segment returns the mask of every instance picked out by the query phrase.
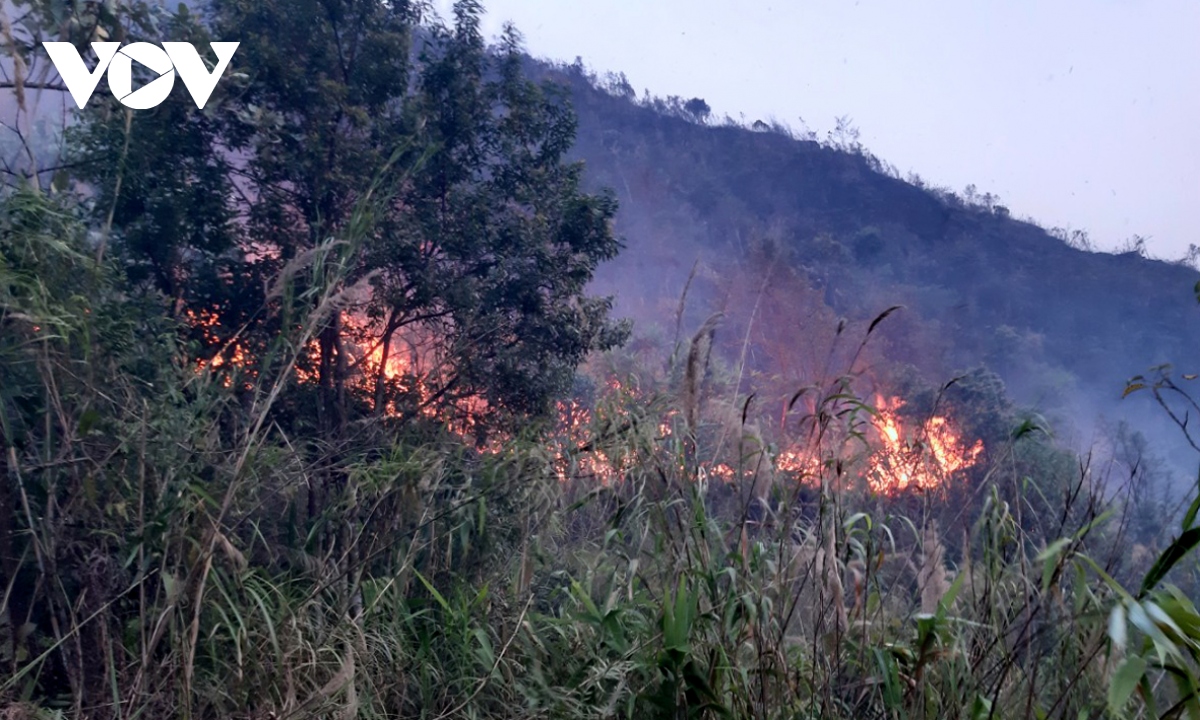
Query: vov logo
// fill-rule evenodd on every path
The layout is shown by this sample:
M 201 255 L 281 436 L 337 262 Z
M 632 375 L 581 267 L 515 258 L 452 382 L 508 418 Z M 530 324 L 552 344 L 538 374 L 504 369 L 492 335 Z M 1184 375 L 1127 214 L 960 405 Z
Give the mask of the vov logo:
M 120 103 L 132 109 L 141 110 L 153 108 L 163 102 L 172 90 L 177 72 L 199 109 L 203 109 L 240 43 L 236 42 L 211 42 L 211 46 L 219 61 L 211 74 L 193 44 L 182 42 L 163 42 L 161 47 L 145 42 L 136 42 L 119 49 L 120 42 L 92 42 L 91 46 L 98 59 L 95 69 L 89 71 L 75 46 L 68 42 L 44 42 L 43 45 L 77 105 L 81 110 L 93 94 L 101 76 L 106 70 L 110 91 Z M 135 61 L 157 74 L 156 78 L 136 90 L 132 88 L 132 65 Z

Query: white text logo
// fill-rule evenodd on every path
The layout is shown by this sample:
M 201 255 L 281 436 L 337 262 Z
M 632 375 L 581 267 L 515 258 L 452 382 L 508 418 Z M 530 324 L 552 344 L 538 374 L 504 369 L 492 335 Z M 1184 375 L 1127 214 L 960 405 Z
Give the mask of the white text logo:
M 92 42 L 91 46 L 98 59 L 95 69 L 89 71 L 74 45 L 67 42 L 44 42 L 44 46 L 78 107 L 82 109 L 93 94 L 101 76 L 107 69 L 108 85 L 115 98 L 126 107 L 141 110 L 155 107 L 165 100 L 174 85 L 176 71 L 183 80 L 198 108 L 202 110 L 240 43 L 236 42 L 212 42 L 211 46 L 219 61 L 210 74 L 194 45 L 184 42 L 164 42 L 161 47 L 145 42 L 132 43 L 119 50 L 119 42 Z M 132 68 L 134 60 L 159 76 L 133 91 Z

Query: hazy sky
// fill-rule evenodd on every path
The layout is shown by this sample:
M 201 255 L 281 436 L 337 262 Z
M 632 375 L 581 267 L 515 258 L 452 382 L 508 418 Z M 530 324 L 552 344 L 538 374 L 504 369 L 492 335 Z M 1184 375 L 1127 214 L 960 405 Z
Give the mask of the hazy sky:
M 1134 233 L 1149 237 L 1150 254 L 1174 260 L 1200 239 L 1200 0 L 877 0 L 805 2 L 742 0 L 487 0 L 487 35 L 497 35 L 504 20 L 516 23 L 532 55 L 568 61 L 578 56 L 595 72 L 624 71 L 637 92 L 705 98 L 716 114 L 752 120 L 774 118 L 799 129 L 799 117 L 824 137 L 839 115 L 851 116 L 869 150 L 901 169 L 960 192 L 969 183 L 998 195 L 1015 216 L 1031 216 L 1043 225 L 1087 229 L 1099 247 L 1116 247 Z

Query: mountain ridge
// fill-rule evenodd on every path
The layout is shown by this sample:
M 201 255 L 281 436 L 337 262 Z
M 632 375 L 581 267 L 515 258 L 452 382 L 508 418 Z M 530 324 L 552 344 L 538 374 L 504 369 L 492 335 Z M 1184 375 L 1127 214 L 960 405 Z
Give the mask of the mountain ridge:
M 1200 319 L 1195 292 L 1200 272 L 1181 264 L 1149 258 L 1138 252 L 1108 253 L 1079 249 L 1032 222 L 1015 218 L 989 195 L 987 205 L 969 203 L 955 193 L 916 185 L 886 172 L 887 166 L 857 145 L 855 153 L 774 130 L 709 123 L 687 107 L 707 107 L 702 101 L 660 100 L 607 89 L 580 66 L 555 66 L 538 62 L 531 72 L 566 85 L 579 122 L 574 157 L 583 161 L 592 187 L 610 187 L 620 202 L 616 224 L 628 247 L 597 273 L 597 288 L 617 294 L 618 308 L 644 322 L 667 322 L 662 312 L 678 299 L 694 262 L 723 264 L 746 261 L 749 241 L 780 244 L 837 315 L 862 319 L 893 304 L 905 304 L 917 323 L 949 346 L 941 358 L 895 356 L 892 360 L 922 365 L 927 375 L 946 377 L 956 369 L 983 363 L 1000 374 L 1020 402 L 1033 404 L 1081 390 L 1106 412 L 1114 410 L 1126 380 L 1155 366 L 1174 363 L 1186 372 L 1200 355 Z

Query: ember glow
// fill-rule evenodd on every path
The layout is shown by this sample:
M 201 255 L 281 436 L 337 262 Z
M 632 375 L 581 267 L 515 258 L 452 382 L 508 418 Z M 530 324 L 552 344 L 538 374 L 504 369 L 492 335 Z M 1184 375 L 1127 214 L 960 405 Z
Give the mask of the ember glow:
M 557 401 L 556 407 L 558 416 L 554 454 L 554 471 L 559 481 L 564 482 L 578 478 L 594 481 L 607 486 L 618 482 L 622 474 L 623 458 L 612 458 L 594 449 L 580 453 L 579 448 L 589 446 L 593 436 L 593 411 L 576 400 Z
M 819 484 L 823 465 L 820 459 L 803 450 L 795 449 L 788 449 L 779 453 L 775 460 L 775 467 L 781 471 L 794 474 L 800 482 L 812 485 Z
M 394 332 L 387 347 L 378 337 L 377 331 L 365 317 L 344 312 L 341 320 L 349 338 L 348 351 L 352 358 L 352 372 L 349 382 L 368 396 L 374 396 L 377 382 L 381 380 L 390 386 L 391 391 L 384 394 L 386 406 L 381 410 L 385 416 L 396 417 L 404 414 L 396 405 L 396 396 L 407 396 L 418 413 L 426 417 L 443 421 L 449 429 L 465 438 L 479 442 L 480 419 L 488 413 L 488 403 L 481 395 L 468 395 L 444 400 L 437 408 L 432 402 L 448 381 L 446 376 L 447 366 L 432 331 L 420 325 L 411 325 Z M 501 438 L 489 437 L 485 445 L 499 447 Z
M 445 401 L 440 409 L 435 409 L 430 401 L 445 381 L 435 346 L 421 328 L 409 327 L 394 334 L 386 353 L 369 320 L 357 312 L 342 311 L 340 319 L 344 334 L 340 350 L 346 351 L 349 371 L 346 383 L 368 398 L 376 397 L 376 383 L 381 380 L 389 386 L 382 414 L 395 418 L 402 414 L 395 397 L 406 396 L 413 410 L 424 416 L 443 420 L 451 430 L 465 437 L 474 436 L 479 426 L 478 419 L 487 413 L 487 403 L 482 397 L 470 395 Z M 185 311 L 186 322 L 200 334 L 202 344 L 211 357 L 196 360 L 196 372 L 215 371 L 223 375 L 221 381 L 228 387 L 233 382 L 227 371 L 236 369 L 253 375 L 253 360 L 242 342 L 222 340 L 217 331 L 223 322 L 216 310 L 203 309 Z M 303 385 L 319 383 L 320 346 L 317 337 L 309 339 L 293 369 L 295 380 Z
M 905 404 L 901 399 L 876 397 L 878 415 L 871 420 L 881 445 L 870 455 L 867 479 L 872 491 L 886 495 L 893 495 L 912 489 L 927 490 L 944 489 L 952 474 L 976 465 L 985 449 L 981 440 L 969 445 L 947 417 L 938 415 L 928 418 L 925 422 L 905 427 L 897 411 Z
M 215 352 L 210 359 L 201 358 L 196 361 L 196 371 L 200 372 L 206 369 L 233 368 L 245 369 L 247 361 L 247 349 L 238 341 L 226 342 L 218 335 L 217 330 L 221 323 L 219 315 L 213 310 L 202 308 L 198 310 L 188 309 L 184 316 L 188 324 L 199 331 L 204 347 Z M 222 383 L 227 387 L 231 386 L 233 380 L 226 374 L 222 379 Z
M 378 398 L 375 385 L 381 381 L 389 385 L 382 414 L 395 417 L 402 414 L 395 397 L 408 397 L 409 410 L 445 423 L 447 428 L 465 438 L 474 438 L 481 449 L 499 452 L 505 439 L 494 434 L 477 437 L 480 418 L 488 412 L 485 399 L 475 396 L 459 397 L 437 411 L 428 402 L 442 378 L 435 353 L 416 330 L 397 334 L 385 350 L 366 319 L 347 312 L 342 315 L 351 370 L 348 382 L 365 396 Z M 943 491 L 954 475 L 978 464 L 985 448 L 981 440 L 968 444 L 955 424 L 946 415 L 934 415 L 921 422 L 902 416 L 903 399 L 876 396 L 867 439 L 872 447 L 858 473 L 848 474 L 864 478 L 872 492 L 892 496 L 912 491 Z M 586 479 L 606 485 L 617 483 L 637 460 L 630 450 L 594 446 L 594 418 L 598 409 L 584 406 L 577 400 L 565 400 L 557 404 L 555 471 L 560 480 Z M 231 384 L 230 369 L 247 370 L 248 352 L 237 340 L 223 341 L 216 332 L 221 320 L 214 310 L 187 311 L 186 318 L 212 354 L 197 361 L 196 371 L 219 371 L 226 386 Z M 833 459 L 800 444 L 782 449 L 773 458 L 774 469 L 798 484 L 820 487 Z M 697 469 L 702 479 L 730 483 L 757 475 L 754 468 L 737 471 L 732 465 L 715 458 L 701 462 Z M 600 387 L 600 395 L 608 400 L 639 400 L 640 391 L 610 375 Z M 315 383 L 319 352 L 316 339 L 309 341 L 305 360 L 294 370 L 300 383 Z M 655 420 L 657 442 L 674 442 L 676 409 Z

